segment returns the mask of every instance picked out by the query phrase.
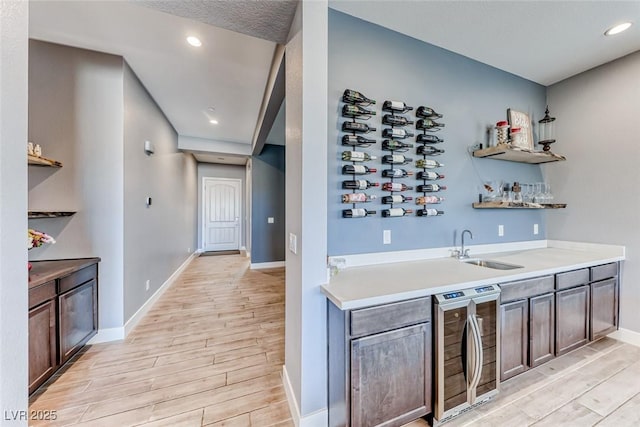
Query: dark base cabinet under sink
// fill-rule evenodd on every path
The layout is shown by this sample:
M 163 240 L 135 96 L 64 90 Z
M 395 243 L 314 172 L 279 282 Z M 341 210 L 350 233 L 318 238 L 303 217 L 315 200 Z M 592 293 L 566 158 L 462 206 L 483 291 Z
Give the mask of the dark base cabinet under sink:
M 29 393 L 33 392 L 49 378 L 96 334 L 98 329 L 98 258 L 48 261 L 34 261 L 30 276 L 29 291 Z

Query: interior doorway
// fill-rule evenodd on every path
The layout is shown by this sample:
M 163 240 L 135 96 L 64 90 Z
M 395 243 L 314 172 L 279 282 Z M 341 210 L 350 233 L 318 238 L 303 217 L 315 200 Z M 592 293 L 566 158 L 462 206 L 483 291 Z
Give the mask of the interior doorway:
M 204 251 L 240 250 L 242 223 L 241 203 L 242 197 L 242 183 L 240 179 L 222 178 L 214 178 L 204 177 L 203 182 L 202 242 Z

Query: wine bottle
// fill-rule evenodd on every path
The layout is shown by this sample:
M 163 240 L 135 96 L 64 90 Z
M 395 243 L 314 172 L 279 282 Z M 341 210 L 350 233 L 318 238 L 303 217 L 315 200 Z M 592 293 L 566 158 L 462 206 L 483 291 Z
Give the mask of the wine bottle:
M 348 132 L 367 133 L 372 132 L 376 130 L 376 128 L 370 126 L 364 123 L 354 122 L 349 122 L 347 121 L 342 123 L 342 131 Z
M 408 132 L 404 129 L 389 128 L 385 128 L 382 134 L 384 138 L 400 139 L 404 139 L 408 137 L 412 137 L 415 135 L 409 132 Z
M 429 169 L 433 168 L 442 167 L 445 165 L 441 163 L 434 160 L 428 159 L 420 159 L 416 161 L 416 167 L 425 169 Z
M 440 192 L 438 191 L 446 190 L 447 187 L 436 184 L 424 184 L 422 185 L 418 185 L 417 187 L 417 191 L 421 193 L 432 192 Z
M 382 108 L 384 111 L 388 111 L 396 113 L 404 113 L 413 110 L 413 107 L 407 106 L 404 102 L 398 101 L 392 101 L 386 100 L 388 101 L 384 101 Z
M 365 161 L 376 160 L 377 158 L 376 156 L 372 156 L 367 153 L 363 152 L 353 151 L 342 151 L 342 160 L 344 161 L 361 162 Z
M 403 183 L 400 183 L 388 182 L 383 184 L 382 189 L 382 190 L 386 191 L 395 192 L 413 190 L 413 187 L 407 185 Z
M 376 211 L 364 209 L 362 208 L 353 208 L 351 209 L 346 209 L 342 211 L 342 217 L 345 218 L 358 218 L 365 217 L 376 214 Z
M 409 196 L 397 195 L 393 195 L 391 196 L 383 196 L 381 200 L 383 204 L 398 204 L 413 200 L 413 198 Z
M 362 118 L 364 117 L 368 118 L 371 116 L 376 115 L 376 112 L 371 110 L 366 109 L 360 106 L 356 105 L 345 104 L 342 109 L 342 117 Z
M 419 119 L 416 124 L 416 128 L 422 130 L 429 130 L 431 131 L 438 130 L 446 125 L 443 123 L 435 122 L 434 120 L 428 119 Z
M 363 190 L 367 189 L 371 187 L 378 187 L 380 183 L 373 183 L 367 180 L 347 180 L 342 182 L 342 188 L 345 189 L 350 189 Z
M 413 172 L 405 170 L 406 169 L 386 169 L 382 171 L 382 175 L 383 177 L 392 178 L 402 178 L 413 175 Z
M 446 151 L 443 149 L 439 149 L 434 147 L 430 145 L 422 145 L 417 148 L 417 154 L 424 155 L 428 155 L 433 156 L 442 154 Z
M 368 98 L 360 92 L 350 89 L 346 89 L 343 94 L 342 100 L 346 103 L 356 104 L 363 105 L 368 105 L 375 104 L 376 101 Z
M 398 141 L 391 139 L 385 139 L 382 143 L 382 150 L 403 152 L 407 151 L 415 145 L 407 143 Z
M 426 180 L 437 180 L 445 178 L 445 175 L 439 174 L 435 172 L 429 171 L 419 171 L 417 175 L 417 179 Z
M 444 215 L 444 211 L 433 209 L 422 209 L 417 211 L 417 216 L 437 216 Z
M 428 195 L 430 196 L 420 196 L 416 198 L 416 205 L 436 204 L 440 204 L 441 202 L 445 200 L 445 198 L 444 197 L 436 196 Z
M 361 136 L 351 135 L 343 135 L 342 140 L 342 145 L 349 146 L 364 147 L 368 147 L 377 142 L 373 139 L 368 139 Z
M 418 134 L 416 138 L 416 142 L 423 144 L 432 144 L 441 143 L 445 140 L 434 135 L 428 134 Z
M 410 125 L 414 124 L 414 121 L 408 120 L 406 117 L 402 116 L 398 116 L 390 114 L 385 114 L 382 119 L 382 124 L 386 125 L 395 126 L 403 126 Z
M 364 165 L 344 165 L 342 168 L 342 175 L 364 175 L 377 172 L 377 169 L 368 167 Z
M 382 210 L 382 216 L 385 217 L 398 217 L 413 213 L 413 209 L 395 208 L 390 208 L 392 209 L 388 209 Z
M 370 202 L 377 199 L 377 195 L 369 195 L 365 193 L 348 193 L 342 195 L 342 203 L 359 203 Z
M 433 119 L 436 118 L 441 118 L 444 116 L 443 115 L 436 112 L 430 107 L 422 106 L 420 106 L 416 111 L 416 116 L 423 118 Z
M 411 158 L 408 158 L 403 155 L 385 155 L 383 156 L 382 157 L 382 163 L 385 164 L 407 164 L 413 161 L 412 160 Z

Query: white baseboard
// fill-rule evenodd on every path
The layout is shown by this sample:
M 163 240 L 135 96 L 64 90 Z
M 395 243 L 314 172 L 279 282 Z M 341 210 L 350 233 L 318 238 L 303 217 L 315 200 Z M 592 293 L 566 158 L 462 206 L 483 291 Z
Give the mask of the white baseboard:
M 122 340 L 125 338 L 125 327 L 117 327 L 114 328 L 99 329 L 98 333 L 87 342 L 87 345 L 97 344 L 99 343 L 115 341 Z
M 174 282 L 182 272 L 191 262 L 195 258 L 199 256 L 199 250 L 191 254 L 148 300 L 141 306 L 131 318 L 127 320 L 124 326 L 124 336 L 126 337 L 133 329 L 161 296 Z
M 283 370 L 282 377 L 283 385 L 287 398 L 292 419 L 296 427 L 327 427 L 328 423 L 328 409 L 322 409 L 317 411 L 303 417 L 301 417 L 300 412 L 290 380 L 285 365 L 283 365 Z
M 631 330 L 620 328 L 619 330 L 615 331 L 608 335 L 608 337 L 616 339 L 624 342 L 630 344 L 640 347 L 640 333 Z
M 267 269 L 274 268 L 285 267 L 285 261 L 279 261 L 275 262 L 253 263 L 250 264 L 250 269 Z

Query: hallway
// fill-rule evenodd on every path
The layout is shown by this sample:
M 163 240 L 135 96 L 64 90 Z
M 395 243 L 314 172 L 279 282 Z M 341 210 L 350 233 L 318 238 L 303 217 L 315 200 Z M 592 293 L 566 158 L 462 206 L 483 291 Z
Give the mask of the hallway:
M 30 398 L 30 411 L 55 411 L 57 420 L 29 425 L 119 426 L 143 425 L 148 426 L 293 426 L 281 378 L 282 366 L 284 362 L 284 269 L 251 271 L 247 257 L 232 255 L 199 257 L 193 261 L 124 341 L 94 345 L 86 348 L 65 368 Z

